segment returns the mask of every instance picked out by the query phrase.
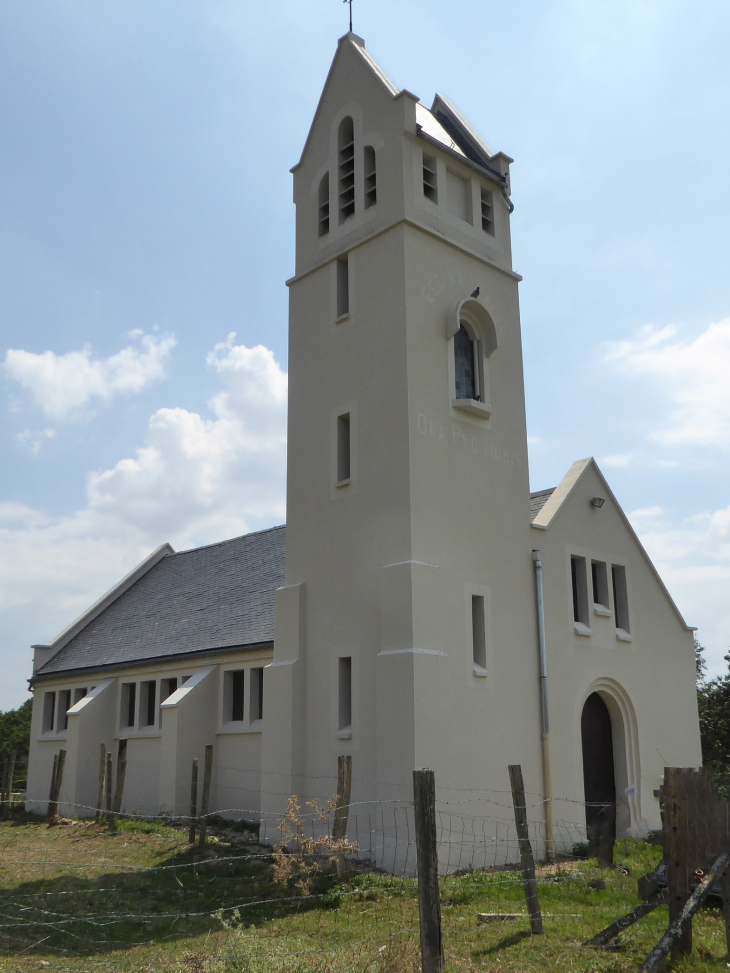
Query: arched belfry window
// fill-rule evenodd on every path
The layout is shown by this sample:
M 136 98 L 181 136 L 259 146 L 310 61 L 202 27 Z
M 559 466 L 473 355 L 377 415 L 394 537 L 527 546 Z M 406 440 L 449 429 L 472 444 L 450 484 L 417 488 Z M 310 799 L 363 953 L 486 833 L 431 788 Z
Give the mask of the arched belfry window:
M 354 161 L 354 129 L 352 117 L 346 116 L 340 124 L 338 134 L 338 164 L 339 170 L 338 197 L 339 224 L 344 222 L 355 213 L 355 184 Z
M 475 351 L 475 342 L 462 322 L 454 338 L 455 395 L 457 399 L 471 399 L 480 400 L 477 365 Z

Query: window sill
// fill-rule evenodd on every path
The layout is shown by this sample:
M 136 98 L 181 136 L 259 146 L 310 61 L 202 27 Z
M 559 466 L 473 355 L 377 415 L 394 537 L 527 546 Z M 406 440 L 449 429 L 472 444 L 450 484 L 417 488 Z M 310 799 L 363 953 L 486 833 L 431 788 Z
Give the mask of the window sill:
M 347 727 L 337 732 L 336 737 L 339 740 L 347 740 L 352 739 L 352 727 Z
M 616 633 L 616 637 L 617 641 L 619 641 L 628 643 L 633 641 L 633 636 L 629 633 L 622 629 L 617 628 Z
M 592 630 L 586 625 L 580 622 L 574 622 L 574 634 L 584 637 L 588 637 L 592 635 Z
M 491 409 L 484 403 L 470 398 L 460 399 L 454 398 L 451 403 L 452 407 L 469 415 L 488 420 L 491 416 Z
M 594 615 L 602 617 L 612 617 L 612 614 L 611 610 L 602 605 L 598 604 L 594 604 Z
M 337 481 L 335 485 L 337 489 L 343 488 L 349 486 L 352 482 L 352 478 L 349 478 Z
M 488 671 L 481 666 L 474 664 L 473 667 L 473 676 L 480 678 L 486 678 L 488 675 Z
M 341 324 L 349 320 L 349 311 L 336 317 L 335 324 Z

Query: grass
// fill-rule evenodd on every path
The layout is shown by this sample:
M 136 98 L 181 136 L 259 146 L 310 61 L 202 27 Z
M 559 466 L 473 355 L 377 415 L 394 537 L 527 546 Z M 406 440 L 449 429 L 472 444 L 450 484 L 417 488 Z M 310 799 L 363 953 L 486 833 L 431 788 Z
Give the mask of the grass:
M 334 876 L 321 876 L 310 899 L 273 883 L 270 855 L 258 845 L 239 843 L 235 834 L 218 832 L 203 853 L 188 846 L 186 831 L 133 819 L 122 823 L 115 834 L 96 824 L 81 822 L 53 828 L 34 822 L 0 823 L 0 971 L 50 970 L 191 973 L 416 973 L 420 969 L 417 902 L 414 882 L 360 869 L 339 886 Z M 594 949 L 582 943 L 637 902 L 636 879 L 656 864 L 661 850 L 644 842 L 621 839 L 615 847 L 629 871 L 597 869 L 595 861 L 577 859 L 539 867 L 539 888 L 546 929 L 544 937 L 530 937 L 520 877 L 516 871 L 474 872 L 441 879 L 444 940 L 448 973 L 491 971 L 523 973 L 620 973 L 637 970 L 668 924 L 664 906 L 624 933 L 612 949 Z M 727 968 L 723 918 L 719 911 L 707 908 L 694 921 L 696 951 L 673 968 L 683 971 Z M 478 923 L 478 913 L 521 914 L 518 919 Z

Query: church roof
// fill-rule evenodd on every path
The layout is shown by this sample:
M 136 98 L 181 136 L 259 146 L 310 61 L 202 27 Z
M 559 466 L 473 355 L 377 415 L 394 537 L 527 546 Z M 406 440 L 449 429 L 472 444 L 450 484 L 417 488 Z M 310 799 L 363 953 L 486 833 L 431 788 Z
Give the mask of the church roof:
M 530 494 L 530 504 L 531 520 L 534 520 L 537 515 L 542 509 L 549 498 L 554 492 L 555 488 L 550 488 L 544 490 L 535 492 Z
M 285 528 L 281 526 L 192 550 L 167 554 L 86 625 L 38 670 L 34 677 L 87 668 L 138 663 L 202 651 L 272 642 L 274 635 L 274 591 L 284 584 Z

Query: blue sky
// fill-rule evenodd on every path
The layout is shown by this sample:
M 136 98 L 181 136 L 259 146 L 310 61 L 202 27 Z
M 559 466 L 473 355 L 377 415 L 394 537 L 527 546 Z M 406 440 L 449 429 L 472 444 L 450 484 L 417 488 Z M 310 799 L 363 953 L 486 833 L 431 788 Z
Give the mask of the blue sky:
M 289 167 L 297 161 L 339 36 L 347 30 L 347 8 L 338 0 L 254 4 L 230 0 L 63 0 L 11 0 L 0 7 L 0 461 L 0 708 L 25 699 L 31 643 L 47 641 L 152 549 L 168 539 L 178 550 L 284 521 L 287 292 L 283 283 L 293 270 L 293 212 Z M 492 148 L 514 156 L 512 229 L 515 267 L 524 277 L 521 299 L 533 489 L 555 485 L 575 459 L 594 454 L 718 672 L 730 647 L 730 281 L 728 270 L 729 181 L 730 7 L 722 0 L 610 0 L 418 1 L 353 0 L 354 27 L 390 78 L 429 104 L 436 90 L 451 99 Z

